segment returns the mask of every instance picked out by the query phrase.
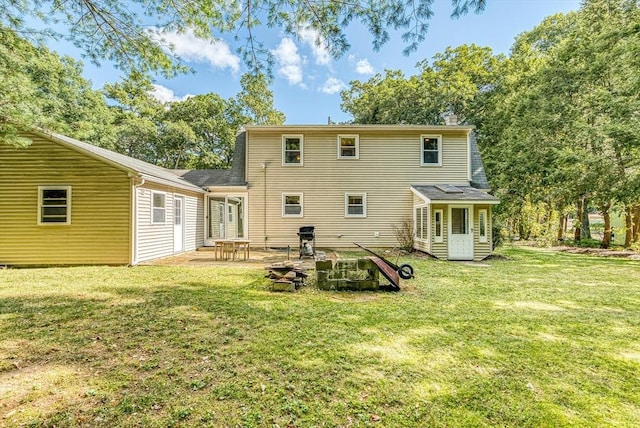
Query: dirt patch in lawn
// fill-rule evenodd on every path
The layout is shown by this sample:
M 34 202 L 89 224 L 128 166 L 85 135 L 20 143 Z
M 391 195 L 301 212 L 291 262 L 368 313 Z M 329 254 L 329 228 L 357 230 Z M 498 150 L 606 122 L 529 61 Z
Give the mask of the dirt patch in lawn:
M 553 248 L 558 251 L 563 252 L 574 254 L 583 254 L 604 257 L 626 258 L 633 259 L 640 259 L 640 254 L 630 250 L 616 250 L 612 249 L 592 248 L 571 247 L 567 246 L 562 246 Z

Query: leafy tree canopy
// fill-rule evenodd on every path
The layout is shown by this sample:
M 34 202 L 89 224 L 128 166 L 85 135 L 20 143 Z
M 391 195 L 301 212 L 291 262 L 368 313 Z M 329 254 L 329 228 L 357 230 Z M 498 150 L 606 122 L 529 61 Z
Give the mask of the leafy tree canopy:
M 33 34 L 42 37 L 66 37 L 81 49 L 90 60 L 97 63 L 104 59 L 112 60 L 125 71 L 136 70 L 142 72 L 159 71 L 169 75 L 185 69 L 159 41 L 164 31 L 186 32 L 193 31 L 199 38 L 212 39 L 224 33 L 232 33 L 238 41 L 238 48 L 251 70 L 257 72 L 268 62 L 269 51 L 262 46 L 257 34 L 263 27 L 277 27 L 288 34 L 296 36 L 302 28 L 313 28 L 318 34 L 317 43 L 323 43 L 336 58 L 349 49 L 349 43 L 344 30 L 354 21 L 364 24 L 373 37 L 373 48 L 378 49 L 390 39 L 389 29 L 404 29 L 405 53 L 413 52 L 424 39 L 428 29 L 428 21 L 433 14 L 432 7 L 433 0 L 421 0 L 410 2 L 403 0 L 386 0 L 295 2 L 287 0 L 141 0 L 134 1 L 116 0 L 71 0 L 67 1 L 47 0 L 0 0 L 0 24 L 26 35 Z M 484 9 L 487 0 L 452 0 L 452 16 L 457 17 L 472 11 L 478 12 Z M 41 25 L 48 29 L 44 32 L 40 30 Z

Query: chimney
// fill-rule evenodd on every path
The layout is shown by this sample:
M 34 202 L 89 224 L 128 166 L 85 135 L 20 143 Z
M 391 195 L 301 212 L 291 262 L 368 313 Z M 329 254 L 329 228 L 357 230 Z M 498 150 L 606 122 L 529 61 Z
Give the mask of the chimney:
M 451 113 L 447 113 L 444 117 L 445 123 L 445 125 L 452 126 L 458 125 L 458 119 L 456 115 L 454 113 L 450 112 Z

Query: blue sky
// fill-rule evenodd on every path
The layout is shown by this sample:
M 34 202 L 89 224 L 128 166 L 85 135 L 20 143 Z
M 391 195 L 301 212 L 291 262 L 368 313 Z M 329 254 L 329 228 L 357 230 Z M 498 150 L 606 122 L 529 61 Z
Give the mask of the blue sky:
M 286 36 L 276 29 L 262 31 L 259 37 L 264 44 L 275 56 L 273 89 L 276 108 L 286 114 L 288 124 L 325 124 L 330 116 L 333 122 L 349 121 L 351 117 L 340 109 L 340 89 L 346 89 L 351 80 L 367 80 L 376 73 L 383 73 L 385 69 L 400 69 L 408 76 L 416 73 L 415 63 L 428 58 L 450 46 L 473 43 L 491 47 L 495 53 L 508 53 L 514 39 L 519 34 L 532 29 L 546 17 L 556 13 L 577 10 L 580 6 L 580 0 L 488 0 L 486 10 L 480 14 L 470 14 L 457 19 L 450 19 L 451 5 L 450 0 L 434 0 L 434 13 L 426 39 L 410 57 L 402 54 L 403 45 L 400 32 L 392 34 L 391 40 L 377 53 L 372 48 L 371 37 L 364 28 L 355 25 L 346 30 L 352 48 L 337 60 L 331 59 L 325 50 L 314 45 L 315 34 L 303 31 L 296 39 Z M 185 63 L 195 70 L 195 74 L 182 75 L 169 80 L 161 78 L 156 79 L 156 96 L 164 101 L 181 99 L 190 95 L 213 92 L 225 98 L 235 96 L 240 89 L 239 80 L 246 68 L 235 52 L 237 45 L 230 34 L 216 43 L 203 42 L 190 35 L 168 34 L 167 38 L 174 44 Z M 93 82 L 94 88 L 101 88 L 105 83 L 119 80 L 121 76 L 119 71 L 105 63 L 100 68 L 85 63 L 85 77 Z M 80 59 L 79 53 L 69 46 L 57 43 L 49 47 Z

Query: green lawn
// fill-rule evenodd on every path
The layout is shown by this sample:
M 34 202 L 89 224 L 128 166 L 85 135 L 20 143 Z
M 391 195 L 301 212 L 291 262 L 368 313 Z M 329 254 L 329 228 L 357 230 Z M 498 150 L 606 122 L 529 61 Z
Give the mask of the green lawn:
M 418 278 L 403 283 L 402 293 L 322 292 L 308 287 L 296 293 L 270 293 L 262 265 L 254 269 L 162 267 L 94 267 L 0 270 L 0 426 L 168 426 L 327 427 L 526 426 L 628 427 L 640 425 L 640 262 L 563 254 L 520 248 L 506 248 L 499 253 L 508 257 L 474 265 L 421 259 L 411 260 Z

